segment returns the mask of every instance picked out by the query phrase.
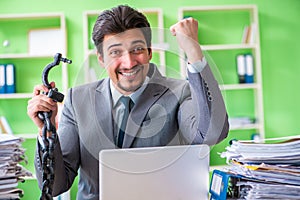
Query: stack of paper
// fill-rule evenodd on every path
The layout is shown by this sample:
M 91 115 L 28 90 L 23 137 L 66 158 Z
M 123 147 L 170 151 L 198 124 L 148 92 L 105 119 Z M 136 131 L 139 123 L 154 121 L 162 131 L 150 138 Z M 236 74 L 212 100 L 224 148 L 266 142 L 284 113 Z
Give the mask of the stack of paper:
M 5 134 L 0 134 L 0 199 L 19 199 L 23 195 L 23 191 L 17 188 L 19 181 L 22 181 L 22 177 L 28 176 L 32 176 L 32 174 L 21 166 L 19 163 L 25 160 L 24 151 L 21 147 L 21 143 L 23 142 L 23 139 L 13 135 Z
M 226 172 L 244 177 L 237 181 L 236 186 L 240 187 L 240 192 L 241 198 L 248 199 L 299 199 L 300 189 L 300 137 L 294 137 L 291 139 L 282 138 L 278 141 L 274 140 L 264 142 L 266 143 L 258 143 L 243 141 L 232 141 L 231 145 L 226 148 L 226 151 L 221 154 L 221 157 L 226 158 L 230 166 L 224 169 Z

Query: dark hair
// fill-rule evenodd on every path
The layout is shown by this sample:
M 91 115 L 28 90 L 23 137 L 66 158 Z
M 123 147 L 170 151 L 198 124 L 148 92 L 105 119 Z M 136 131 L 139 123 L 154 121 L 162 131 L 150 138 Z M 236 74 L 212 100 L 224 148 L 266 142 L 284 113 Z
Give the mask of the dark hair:
M 103 52 L 103 44 L 104 36 L 110 34 L 117 34 L 123 32 L 127 30 L 136 28 L 140 28 L 145 38 L 148 47 L 151 48 L 151 30 L 150 25 L 145 15 L 138 11 L 126 5 L 120 5 L 109 10 L 106 10 L 101 13 L 100 14 L 97 19 L 93 29 L 92 38 L 97 49 L 100 54 L 104 53 Z

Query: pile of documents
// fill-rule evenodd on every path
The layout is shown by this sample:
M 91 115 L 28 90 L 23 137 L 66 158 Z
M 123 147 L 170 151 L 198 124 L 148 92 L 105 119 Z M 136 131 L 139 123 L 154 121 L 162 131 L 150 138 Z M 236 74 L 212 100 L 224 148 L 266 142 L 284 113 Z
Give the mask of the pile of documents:
M 19 163 L 25 160 L 24 151 L 21 147 L 21 143 L 23 142 L 23 139 L 9 134 L 0 134 L 0 200 L 5 199 L 19 199 L 23 196 L 23 191 L 17 188 L 18 182 L 23 181 L 24 176 L 32 176 L 32 174 L 21 166 Z
M 279 138 L 267 140 L 263 143 L 256 143 L 249 141 L 232 141 L 229 147 L 227 147 L 225 152 L 221 153 L 221 157 L 226 158 L 229 165 L 229 167 L 224 168 L 224 171 L 237 177 L 239 177 L 235 183 L 235 187 L 239 189 L 239 198 L 244 199 L 300 199 L 300 136 L 296 137 L 284 138 Z

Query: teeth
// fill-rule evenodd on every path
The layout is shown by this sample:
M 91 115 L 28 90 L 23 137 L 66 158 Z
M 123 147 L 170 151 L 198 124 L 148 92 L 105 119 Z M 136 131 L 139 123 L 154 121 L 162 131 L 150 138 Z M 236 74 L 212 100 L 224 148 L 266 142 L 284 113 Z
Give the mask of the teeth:
M 137 73 L 137 71 L 133 71 L 135 72 L 127 73 L 123 72 L 122 74 L 125 76 L 131 76 Z

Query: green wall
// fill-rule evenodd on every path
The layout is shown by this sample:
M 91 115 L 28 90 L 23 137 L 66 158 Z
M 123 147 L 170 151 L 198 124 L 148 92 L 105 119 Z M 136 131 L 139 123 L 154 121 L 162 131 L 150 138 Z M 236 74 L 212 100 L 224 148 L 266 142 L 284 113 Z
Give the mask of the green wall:
M 14 0 L 0 0 L 0 14 L 17 13 L 64 12 L 67 20 L 68 38 L 68 57 L 72 58 L 73 63 L 69 68 L 69 86 L 73 85 L 77 75 L 81 68 L 84 61 L 82 30 L 82 16 L 84 11 L 89 10 L 102 10 L 120 4 L 128 4 L 137 8 L 155 8 L 159 7 L 163 9 L 165 27 L 167 28 L 177 21 L 177 12 L 179 7 L 186 6 L 219 5 L 244 4 L 257 4 L 259 12 L 262 66 L 264 101 L 265 121 L 266 137 L 273 137 L 298 134 L 300 127 L 300 123 L 298 123 L 298 113 L 300 113 L 300 106 L 297 105 L 300 100 L 300 90 L 298 93 L 298 86 L 300 86 L 300 80 L 298 77 L 300 73 L 300 41 L 299 37 L 300 33 L 300 0 L 288 0 L 284 1 L 278 0 L 182 0 L 173 1 L 169 0 L 160 1 L 156 0 L 150 1 L 127 0 L 101 1 L 97 1 L 87 0 L 83 1 L 57 0 L 45 0 L 41 1 L 35 0 L 22 1 Z
M 223 5 L 250 4 L 257 4 L 259 13 L 259 22 L 261 45 L 262 74 L 263 82 L 265 122 L 265 127 L 266 137 L 277 137 L 293 135 L 297 135 L 300 129 L 299 117 L 300 109 L 298 102 L 300 102 L 300 77 L 299 79 L 300 71 L 300 4 L 300 0 L 196 0 L 166 0 L 162 1 L 154 0 L 150 1 L 134 0 L 129 1 L 121 0 L 104 1 L 86 0 L 82 1 L 60 0 L 29 0 L 25 1 L 15 0 L 0 0 L 0 14 L 30 13 L 53 12 L 64 12 L 67 21 L 68 37 L 68 57 L 72 59 L 73 63 L 69 68 L 69 85 L 74 86 L 77 75 L 81 70 L 85 60 L 84 56 L 82 31 L 83 25 L 83 12 L 87 10 L 102 10 L 120 4 L 128 4 L 136 8 L 162 8 L 164 16 L 165 27 L 167 28 L 177 21 L 177 12 L 179 7 L 184 6 Z M 24 77 L 31 75 L 29 71 Z M 238 132 L 233 132 L 234 135 L 238 135 Z

